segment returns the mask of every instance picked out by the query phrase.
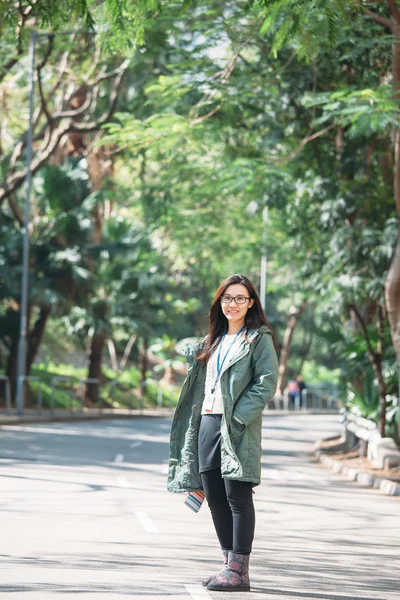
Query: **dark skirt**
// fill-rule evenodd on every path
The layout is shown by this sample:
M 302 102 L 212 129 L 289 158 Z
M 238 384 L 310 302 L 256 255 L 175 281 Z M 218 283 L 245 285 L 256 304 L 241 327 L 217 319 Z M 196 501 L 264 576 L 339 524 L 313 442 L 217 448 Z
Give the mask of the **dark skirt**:
M 208 414 L 206 415 L 202 415 L 198 437 L 199 473 L 219 468 L 221 467 L 221 426 L 222 414 Z

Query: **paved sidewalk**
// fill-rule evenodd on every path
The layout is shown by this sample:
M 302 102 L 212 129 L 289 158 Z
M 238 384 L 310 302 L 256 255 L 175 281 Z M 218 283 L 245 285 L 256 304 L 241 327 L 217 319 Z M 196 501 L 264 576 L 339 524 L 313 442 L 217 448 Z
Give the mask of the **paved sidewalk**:
M 199 586 L 201 578 L 219 568 L 220 555 L 207 505 L 196 515 L 183 505 L 183 497 L 166 493 L 166 478 L 170 418 L 151 419 L 138 417 L 130 420 L 108 420 L 67 423 L 5 425 L 0 428 L 0 498 L 1 539 L 0 600 L 58 600 L 64 595 L 81 600 L 111 600 L 125 598 L 199 600 L 231 598 L 229 594 L 205 591 Z M 252 592 L 235 594 L 236 600 L 292 600 L 307 599 L 330 600 L 399 600 L 400 500 L 346 481 L 312 462 L 308 454 L 314 441 L 340 431 L 339 416 L 291 415 L 264 418 L 263 466 L 263 484 L 255 489 L 257 527 L 251 566 Z

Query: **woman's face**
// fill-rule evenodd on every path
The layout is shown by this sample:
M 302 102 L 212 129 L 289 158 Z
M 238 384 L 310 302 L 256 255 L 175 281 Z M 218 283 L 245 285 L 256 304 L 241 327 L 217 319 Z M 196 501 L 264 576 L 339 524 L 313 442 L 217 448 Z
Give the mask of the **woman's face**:
M 221 308 L 223 313 L 229 322 L 236 323 L 243 323 L 244 325 L 245 316 L 248 310 L 254 304 L 254 299 L 250 299 L 248 289 L 242 284 L 232 284 L 227 287 L 222 296 L 221 300 Z M 227 297 L 231 297 L 231 302 L 224 302 L 223 299 Z M 233 298 L 237 298 L 239 301 L 245 299 L 244 304 L 233 300 Z

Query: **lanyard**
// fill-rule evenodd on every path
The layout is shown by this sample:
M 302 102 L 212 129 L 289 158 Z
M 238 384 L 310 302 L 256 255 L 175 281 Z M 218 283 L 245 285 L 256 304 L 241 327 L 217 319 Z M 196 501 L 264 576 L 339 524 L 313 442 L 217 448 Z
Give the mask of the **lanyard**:
M 243 326 L 236 334 L 234 339 L 229 346 L 221 362 L 221 352 L 222 346 L 226 335 L 225 333 L 223 337 L 219 346 L 217 358 L 217 375 L 213 385 L 211 389 L 211 393 L 214 394 L 218 380 L 219 380 L 225 361 L 232 347 L 236 341 L 238 337 L 242 332 L 246 328 Z

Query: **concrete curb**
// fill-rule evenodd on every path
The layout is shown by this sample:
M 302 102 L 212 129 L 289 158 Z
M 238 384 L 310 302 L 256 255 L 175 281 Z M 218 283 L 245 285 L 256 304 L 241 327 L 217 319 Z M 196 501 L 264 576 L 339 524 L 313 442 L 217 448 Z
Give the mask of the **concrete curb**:
M 351 481 L 354 481 L 364 486 L 378 489 L 384 494 L 392 496 L 400 496 L 400 484 L 388 479 L 384 479 L 377 477 L 366 471 L 346 466 L 344 462 L 340 460 L 334 459 L 321 451 L 320 448 L 316 448 L 313 452 L 317 459 L 326 467 L 331 470 L 336 474 L 340 474 L 342 475 Z
M 167 418 L 173 416 L 175 410 L 171 409 L 159 408 L 161 409 L 134 409 L 130 410 L 116 409 L 102 409 L 101 412 L 97 409 L 85 409 L 82 411 L 71 412 L 68 410 L 56 410 L 52 413 L 43 411 L 39 413 L 36 411 L 26 411 L 22 416 L 10 415 L 4 414 L 0 415 L 0 427 L 6 425 L 14 426 L 22 424 L 34 424 L 56 422 L 67 422 L 112 419 L 129 419 L 139 417 L 162 417 Z

